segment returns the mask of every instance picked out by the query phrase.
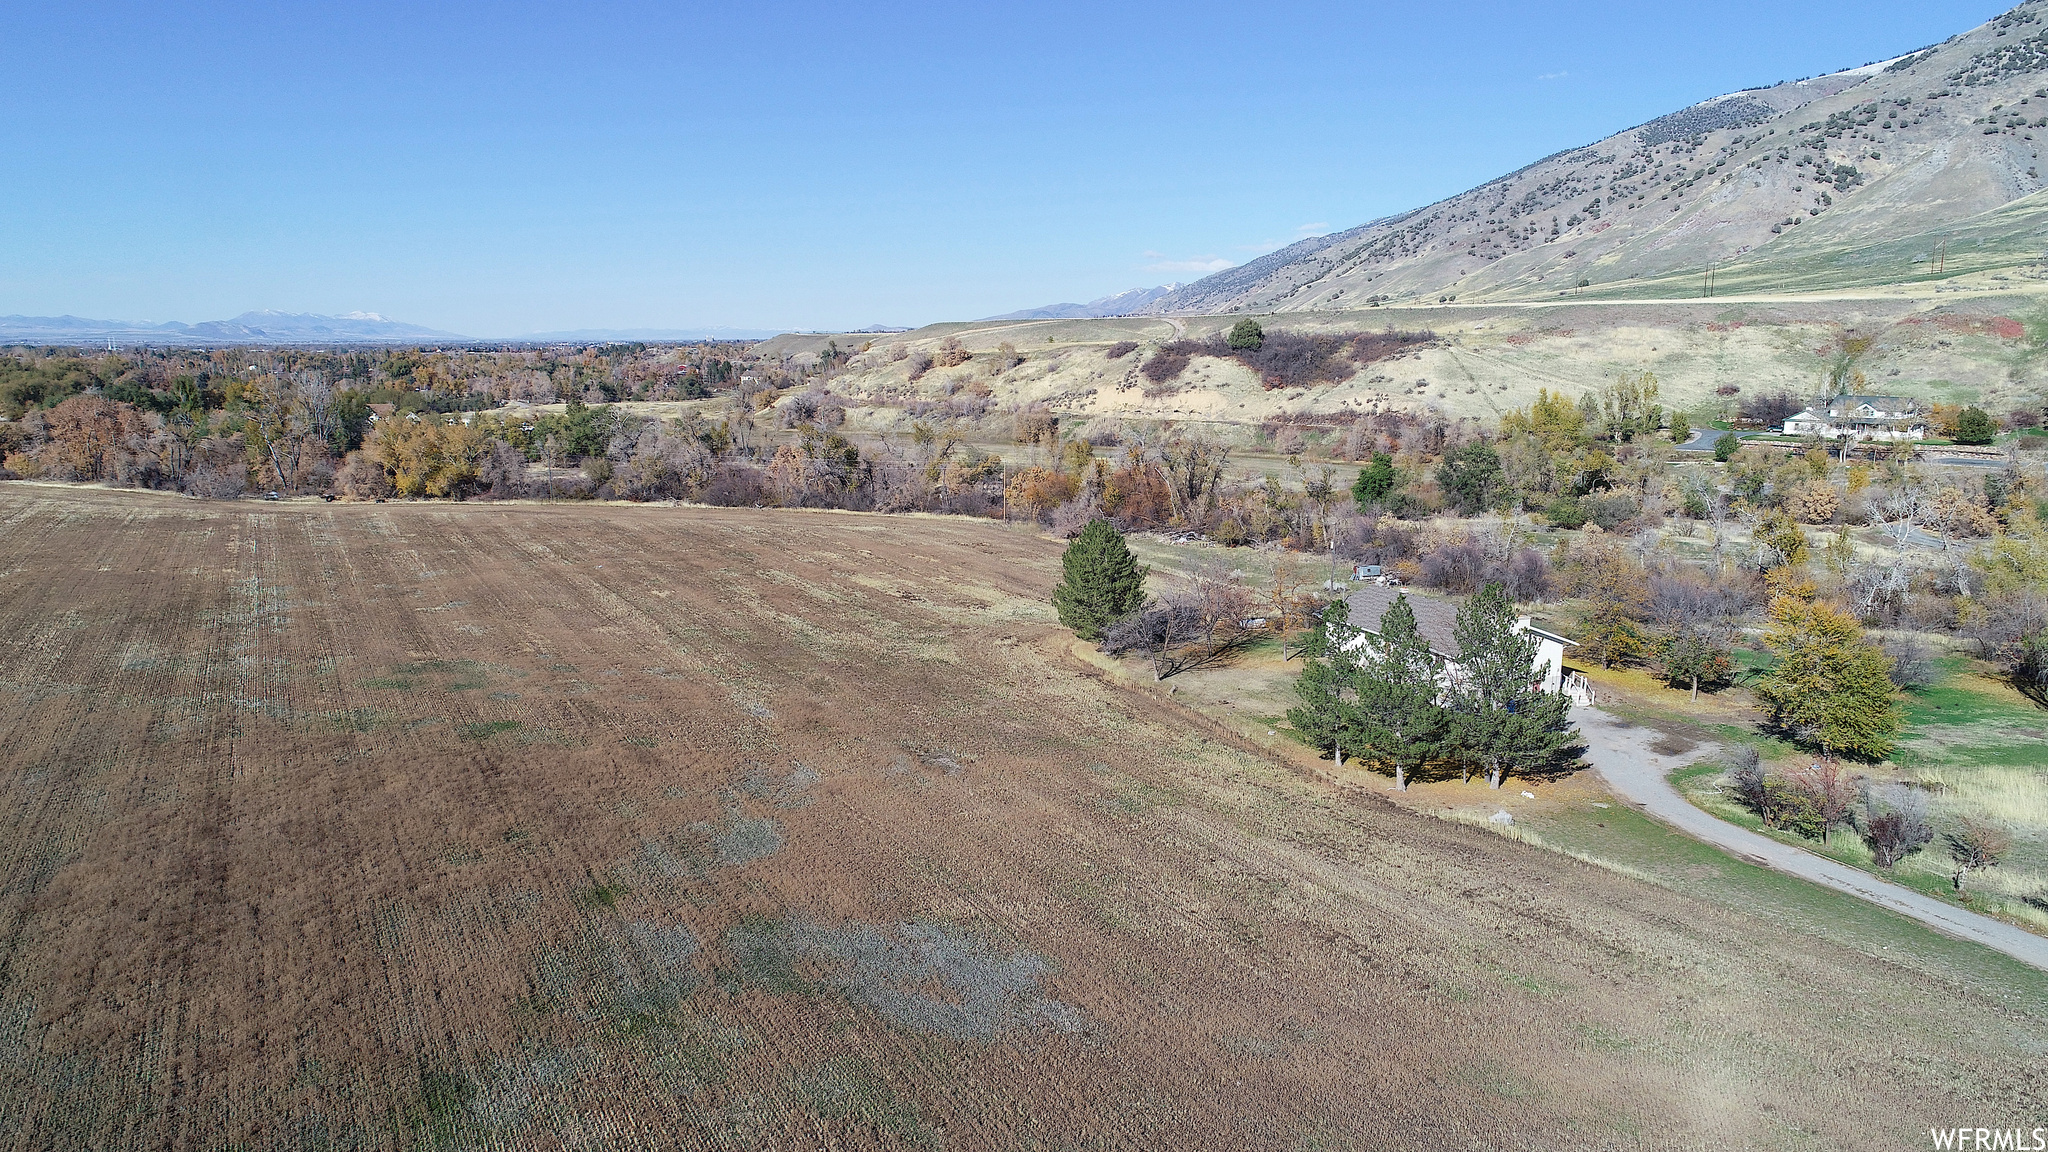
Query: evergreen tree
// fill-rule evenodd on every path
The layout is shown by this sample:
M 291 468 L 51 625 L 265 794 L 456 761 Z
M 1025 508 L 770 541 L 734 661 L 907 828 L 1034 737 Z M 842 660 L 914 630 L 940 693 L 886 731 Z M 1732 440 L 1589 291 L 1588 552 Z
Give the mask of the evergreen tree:
M 1061 621 L 1083 639 L 1099 641 L 1106 626 L 1138 609 L 1144 600 L 1143 583 L 1150 569 L 1137 565 L 1122 535 L 1106 520 L 1098 519 L 1091 521 L 1066 549 L 1062 559 L 1064 580 L 1053 589 L 1052 599 Z
M 1966 407 L 1957 417 L 1955 423 L 1955 440 L 1962 445 L 1987 445 L 1992 443 L 1997 433 L 1997 425 L 1987 413 L 1977 407 Z
M 1234 350 L 1245 351 L 1257 351 L 1262 347 L 1264 338 L 1262 326 L 1255 319 L 1245 318 L 1237 322 L 1231 329 L 1226 338 L 1227 346 Z
M 1846 753 L 1874 760 L 1890 754 L 1903 720 L 1890 676 L 1890 661 L 1880 649 L 1863 639 L 1860 625 L 1851 615 L 1826 603 L 1811 603 L 1792 595 L 1780 595 L 1770 606 L 1771 623 L 1764 640 L 1777 658 L 1776 665 L 1757 679 L 1754 690 L 1778 726 L 1810 732 L 1825 754 Z
M 1345 706 L 1341 696 L 1349 679 L 1340 661 L 1309 658 L 1294 688 L 1302 703 L 1286 711 L 1286 720 L 1301 740 L 1326 753 L 1340 752 L 1344 739 Z
M 1355 633 L 1348 623 L 1349 604 L 1340 598 L 1327 606 L 1297 651 L 1307 659 L 1294 688 L 1302 703 L 1286 712 L 1287 721 L 1302 740 L 1323 751 L 1341 754 L 1344 719 L 1343 693 L 1353 670 L 1350 655 L 1341 646 Z
M 1497 452 L 1487 444 L 1476 442 L 1446 454 L 1437 471 L 1438 483 L 1448 501 L 1462 514 L 1471 515 L 1490 507 L 1503 490 L 1503 472 Z
M 1437 701 L 1441 691 L 1438 660 L 1418 631 L 1415 616 L 1404 595 L 1399 595 L 1381 618 L 1378 636 L 1367 644 L 1352 678 L 1357 702 L 1341 709 L 1347 741 L 1364 758 L 1392 771 L 1397 789 L 1405 790 L 1409 774 L 1447 751 L 1449 732 L 1447 712 Z
M 1394 490 L 1397 478 L 1390 456 L 1385 453 L 1375 452 L 1370 463 L 1362 468 L 1352 488 L 1354 499 L 1361 512 L 1367 511 L 1381 502 Z
M 1534 635 L 1514 631 L 1518 620 L 1514 605 L 1497 583 L 1489 583 L 1460 609 L 1454 634 L 1460 649 L 1459 672 L 1449 692 L 1453 732 L 1461 759 L 1484 767 L 1489 787 L 1500 788 L 1509 770 L 1518 768 L 1525 774 L 1558 765 L 1577 751 L 1574 728 L 1568 717 L 1568 702 L 1563 695 L 1546 692 L 1537 682 L 1533 666 L 1540 642 Z

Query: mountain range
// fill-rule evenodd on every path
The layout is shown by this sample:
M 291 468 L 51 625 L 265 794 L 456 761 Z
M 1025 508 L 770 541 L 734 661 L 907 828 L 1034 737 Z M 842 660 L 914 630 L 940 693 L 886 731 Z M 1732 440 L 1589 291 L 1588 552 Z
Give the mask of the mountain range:
M 1129 290 L 1082 303 L 1060 303 L 993 316 L 988 320 L 1021 320 L 1101 318 L 1140 314 L 1157 301 L 1183 288 L 1178 283 L 1159 287 Z
M 1153 315 L 1348 309 L 1370 305 L 1555 299 L 1563 295 L 1656 298 L 1807 292 L 1887 285 L 1981 271 L 2020 271 L 2041 265 L 2048 242 L 2048 185 L 2039 153 L 2048 142 L 2048 0 L 2030 0 L 1972 30 L 1897 58 L 1838 73 L 1715 97 L 1593 143 L 1556 154 L 1441 202 L 1298 243 L 1158 296 L 1134 311 Z
M 251 344 L 414 343 L 462 339 L 454 334 L 392 320 L 375 313 L 356 311 L 338 317 L 260 310 L 247 312 L 230 319 L 196 323 L 99 320 L 66 315 L 57 317 L 0 316 L 0 344 L 58 344 L 91 343 L 198 345 Z
M 196 323 L 102 320 L 65 315 L 56 317 L 0 316 L 0 345 L 102 344 L 191 346 L 463 343 L 480 342 L 475 338 L 393 320 L 376 313 L 358 311 L 336 316 L 257 310 L 229 319 Z M 710 340 L 738 341 L 763 339 L 776 334 L 771 330 L 714 327 L 698 329 L 588 329 L 535 333 L 501 339 L 507 342 L 557 343 L 650 342 Z

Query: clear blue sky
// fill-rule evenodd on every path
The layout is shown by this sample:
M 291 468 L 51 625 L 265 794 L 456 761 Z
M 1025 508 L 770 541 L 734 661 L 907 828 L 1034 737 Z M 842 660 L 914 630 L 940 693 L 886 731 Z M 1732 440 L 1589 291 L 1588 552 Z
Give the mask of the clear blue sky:
M 1952 0 L 1773 3 L 911 4 L 106 4 L 75 0 L 0 7 L 0 40 L 9 46 L 0 97 L 0 143 L 9 161 L 0 200 L 0 313 L 197 321 L 259 308 L 335 313 L 361 309 L 476 336 L 578 327 L 836 327 L 958 319 L 1194 277 L 1301 237 L 1416 206 L 1714 94 L 1863 64 L 1943 40 L 2007 6 Z

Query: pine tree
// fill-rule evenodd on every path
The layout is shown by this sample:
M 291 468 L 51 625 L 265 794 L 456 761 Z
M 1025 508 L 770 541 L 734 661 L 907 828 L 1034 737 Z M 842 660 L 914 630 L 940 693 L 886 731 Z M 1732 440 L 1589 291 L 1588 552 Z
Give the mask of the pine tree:
M 1150 570 L 1137 564 L 1121 534 L 1105 519 L 1091 521 L 1066 549 L 1062 559 L 1064 580 L 1053 589 L 1052 599 L 1061 621 L 1083 639 L 1100 640 L 1104 627 L 1138 609 L 1144 601 L 1143 583 Z
M 1576 752 L 1575 730 L 1568 717 L 1568 703 L 1563 696 L 1542 690 L 1533 667 L 1540 642 L 1533 635 L 1514 631 L 1518 620 L 1514 605 L 1498 584 L 1489 583 L 1460 609 L 1454 634 L 1459 646 L 1459 672 L 1449 691 L 1453 733 L 1461 759 L 1484 767 L 1489 787 L 1500 788 L 1509 770 L 1518 769 L 1525 774 L 1555 766 Z
M 1382 502 L 1393 491 L 1398 477 L 1392 463 L 1392 458 L 1387 453 L 1375 452 L 1370 463 L 1362 468 L 1351 490 L 1356 504 L 1362 513 L 1369 511 Z
M 1343 646 L 1355 632 L 1348 624 L 1349 603 L 1340 599 L 1327 605 L 1295 653 L 1307 658 L 1294 688 L 1302 703 L 1288 710 L 1285 718 L 1301 740 L 1323 751 L 1335 753 L 1341 759 L 1344 733 L 1345 711 L 1342 696 L 1354 667 Z
M 1378 636 L 1366 646 L 1352 678 L 1358 700 L 1343 710 L 1343 729 L 1360 756 L 1392 770 L 1397 789 L 1406 790 L 1409 773 L 1445 753 L 1449 735 L 1448 715 L 1437 699 L 1441 691 L 1437 659 L 1417 630 L 1415 616 L 1404 595 L 1399 595 L 1381 618 Z

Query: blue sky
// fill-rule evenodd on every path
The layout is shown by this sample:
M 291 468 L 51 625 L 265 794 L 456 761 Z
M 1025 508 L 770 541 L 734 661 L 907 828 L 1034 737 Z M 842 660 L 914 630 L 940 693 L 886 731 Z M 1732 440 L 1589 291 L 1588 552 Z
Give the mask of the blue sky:
M 1720 92 L 1857 66 L 1948 38 L 2008 6 L 1936 0 L 1784 3 L 1003 4 L 104 4 L 76 1 L 1 8 L 0 144 L 10 161 L 0 204 L 0 313 L 198 321 L 260 308 L 333 313 L 361 309 L 471 335 L 586 327 L 840 327 L 960 319 L 1194 277 L 1293 240 L 1407 209 Z

